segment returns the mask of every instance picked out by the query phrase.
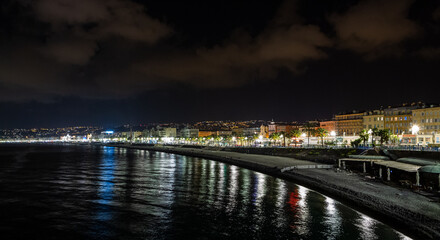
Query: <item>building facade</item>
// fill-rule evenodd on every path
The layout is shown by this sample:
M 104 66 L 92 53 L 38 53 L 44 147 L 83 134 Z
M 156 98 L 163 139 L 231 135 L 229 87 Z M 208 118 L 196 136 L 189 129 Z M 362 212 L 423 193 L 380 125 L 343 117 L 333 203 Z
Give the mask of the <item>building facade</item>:
M 394 107 L 390 107 L 386 109 L 384 109 L 385 129 L 387 129 L 391 130 L 391 133 L 396 135 L 400 135 L 407 134 L 411 132 L 410 130 L 412 126 L 412 111 L 418 107 L 414 105 L 410 105 L 408 106 Z
M 268 132 L 269 136 L 273 134 L 274 133 L 279 133 L 283 132 L 286 133 L 298 128 L 300 127 L 296 124 L 280 123 L 276 123 L 272 121 L 269 125 L 268 123 Z
M 427 135 L 431 134 L 432 135 L 436 134 L 440 134 L 440 107 L 436 106 L 436 107 L 432 106 L 434 107 L 430 107 L 415 109 L 412 112 L 412 124 L 418 126 L 419 130 L 418 134 L 422 134 Z
M 323 121 L 318 124 L 320 124 L 320 128 L 322 128 L 326 130 L 327 130 L 328 133 L 330 133 L 334 131 L 336 134 L 336 122 L 334 121 Z
M 195 138 L 199 137 L 199 129 L 185 128 L 184 128 L 180 130 L 180 137 L 187 138 Z
M 352 136 L 359 135 L 363 128 L 363 120 L 364 112 L 354 112 L 352 113 L 335 115 L 334 119 L 336 124 L 336 129 L 338 137 L 339 136 Z
M 383 130 L 385 125 L 384 116 L 384 111 L 382 110 L 375 110 L 371 111 L 366 111 L 363 117 L 363 129 L 368 130 L 375 128 L 380 129 L 378 130 Z
M 248 137 L 261 134 L 260 133 L 260 127 L 255 127 L 251 128 L 238 128 L 232 129 L 232 131 L 233 135 L 241 137 Z

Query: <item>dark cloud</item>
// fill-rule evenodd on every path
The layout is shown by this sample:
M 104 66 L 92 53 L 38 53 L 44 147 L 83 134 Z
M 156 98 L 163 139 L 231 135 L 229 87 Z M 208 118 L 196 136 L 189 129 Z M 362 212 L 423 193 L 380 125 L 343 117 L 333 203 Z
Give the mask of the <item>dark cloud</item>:
M 38 0 L 32 1 L 21 0 L 17 1 L 9 1 L 2 6 L 2 12 L 9 15 L 9 33 L 5 34 L 0 47 L 0 80 L 2 96 L 1 100 L 11 100 L 48 99 L 60 96 L 105 97 L 115 97 L 114 90 L 107 87 L 112 86 L 111 81 L 95 75 L 92 77 L 83 75 L 87 72 L 93 72 L 95 68 L 110 63 L 105 60 L 98 63 L 91 61 L 100 50 L 99 46 L 116 38 L 121 39 L 122 44 L 129 46 L 138 44 L 150 47 L 173 31 L 165 24 L 147 15 L 143 5 L 128 0 L 79 0 L 75 1 L 61 0 Z M 116 68 L 124 63 L 113 62 L 103 70 L 102 75 L 123 72 Z M 118 77 L 120 82 L 127 82 L 126 78 L 133 74 L 125 70 L 124 75 L 111 76 L 112 80 Z M 107 45 L 106 51 L 114 52 L 115 45 L 111 46 Z M 118 58 L 114 54 L 109 57 Z M 122 94 L 115 94 L 126 96 L 126 92 Z
M 349 49 L 365 55 L 368 58 L 373 58 L 378 56 L 400 54 L 399 44 L 406 40 L 417 36 L 420 31 L 419 26 L 415 23 L 407 18 L 408 12 L 413 0 L 365 0 L 352 7 L 346 13 L 334 15 L 329 19 L 334 25 L 339 41 L 339 47 Z
M 89 59 L 94 56 L 97 49 L 97 43 L 92 40 L 77 38 L 69 38 L 71 39 L 57 40 L 50 40 L 45 46 L 41 47 L 41 53 L 49 56 L 62 63 L 82 65 L 88 63 Z
M 44 37 L 44 40 L 26 40 L 26 49 L 15 54 L 18 45 L 10 46 L 4 49 L 15 57 L 11 60 L 3 61 L 0 67 L 0 81 L 4 84 L 13 84 L 16 91 L 30 92 L 30 88 L 38 94 L 24 94 L 21 98 L 26 99 L 43 95 L 50 97 L 63 96 L 76 96 L 98 98 L 116 98 L 125 97 L 177 82 L 194 85 L 198 87 L 214 87 L 237 86 L 254 79 L 267 78 L 274 78 L 281 67 L 294 72 L 299 72 L 299 64 L 305 61 L 325 58 L 326 54 L 321 48 L 331 46 L 331 40 L 322 33 L 318 26 L 302 24 L 297 16 L 294 2 L 286 1 L 264 31 L 253 37 L 245 31 L 237 29 L 229 40 L 224 40 L 223 44 L 208 48 L 202 46 L 184 51 L 179 48 L 169 51 L 150 51 L 159 40 L 172 33 L 171 27 L 147 15 L 144 6 L 129 0 L 80 0 L 76 1 L 62 0 L 46 0 L 26 1 L 20 0 L 21 5 L 31 10 L 31 15 L 38 21 L 45 23 L 43 36 L 36 34 L 36 38 Z M 125 49 L 125 53 L 118 50 Z
M 431 59 L 436 58 L 440 58 L 440 47 L 426 47 L 421 49 L 417 51 L 416 50 L 416 55 L 420 56 L 424 58 Z
M 302 24 L 295 11 L 295 4 L 291 1 L 287 1 L 281 7 L 269 26 L 257 36 L 252 37 L 246 32 L 236 32 L 234 37 L 222 44 L 209 48 L 198 48 L 191 52 L 187 52 L 156 59 L 149 59 L 136 67 L 150 78 L 168 81 L 180 81 L 202 86 L 214 87 L 237 86 L 257 78 L 270 79 L 275 77 L 279 69 L 285 68 L 293 72 L 299 72 L 298 65 L 306 61 L 321 59 L 327 57 L 323 49 L 332 45 L 332 41 L 324 34 L 320 30 L 318 26 Z
M 88 37 L 98 39 L 113 35 L 133 40 L 150 43 L 154 43 L 165 36 L 170 34 L 171 30 L 167 25 L 157 20 L 152 18 L 146 14 L 144 6 L 131 1 L 123 0 L 77 0 L 73 1 L 67 0 L 36 0 L 29 3 L 35 10 L 36 15 L 38 19 L 52 24 L 56 27 L 60 24 L 79 25 L 89 23 L 94 23 L 93 28 L 89 30 Z
M 347 49 L 370 59 L 380 56 L 401 54 L 405 41 L 419 37 L 422 28 L 407 17 L 412 1 L 408 0 L 363 0 L 343 11 L 334 11 L 321 17 L 327 23 L 319 25 L 303 16 L 296 1 L 285 1 L 266 18 L 265 24 L 250 28 L 240 26 L 221 33 L 222 38 L 216 39 L 215 44 L 205 44 L 197 39 L 182 47 L 179 42 L 184 33 L 176 31 L 168 23 L 148 14 L 148 9 L 142 1 L 120 0 L 8 0 L 18 5 L 18 10 L 1 12 L 9 14 L 5 19 L 10 20 L 6 37 L 0 40 L 0 93 L 2 102 L 9 99 L 13 101 L 35 99 L 47 101 L 59 97 L 71 96 L 87 98 L 125 98 L 154 89 L 166 88 L 175 83 L 199 88 L 210 87 L 235 87 L 258 81 L 266 81 L 276 79 L 281 71 L 293 73 L 291 81 L 296 81 L 296 77 L 306 72 L 310 63 L 328 58 L 331 52 Z M 198 38 L 203 38 L 204 29 L 217 30 L 216 26 L 204 25 L 202 19 L 193 19 L 190 23 L 199 22 Z M 439 52 L 434 45 L 430 48 L 425 47 L 416 54 L 423 56 L 434 56 Z M 226 34 L 231 37 L 223 39 Z
M 439 21 L 440 19 L 440 7 L 439 7 L 434 11 L 433 16 L 434 20 L 435 20 Z

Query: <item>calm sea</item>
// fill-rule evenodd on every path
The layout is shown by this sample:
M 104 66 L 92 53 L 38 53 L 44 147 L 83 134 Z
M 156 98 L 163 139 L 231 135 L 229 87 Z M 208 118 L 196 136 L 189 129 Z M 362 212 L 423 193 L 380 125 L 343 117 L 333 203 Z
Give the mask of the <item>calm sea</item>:
M 345 239 L 349 240 L 362 239 L 410 239 L 392 228 L 319 193 L 293 183 L 239 167 L 205 159 L 141 150 L 131 150 L 113 147 L 58 145 L 0 145 L 0 239 Z

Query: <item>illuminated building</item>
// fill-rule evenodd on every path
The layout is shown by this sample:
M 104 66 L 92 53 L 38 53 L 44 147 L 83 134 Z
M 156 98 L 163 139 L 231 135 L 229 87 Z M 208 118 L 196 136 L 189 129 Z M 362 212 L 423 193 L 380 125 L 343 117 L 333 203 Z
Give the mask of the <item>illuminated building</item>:
M 374 110 L 372 111 L 367 111 L 363 117 L 363 129 L 368 130 L 376 128 L 379 130 L 383 130 L 384 128 L 385 123 L 384 118 L 384 111 L 382 110 Z
M 335 115 L 334 119 L 336 124 L 336 129 L 338 137 L 339 136 L 352 136 L 359 135 L 363 128 L 363 120 L 364 112 L 359 112 L 353 111 L 353 113 L 348 113 Z

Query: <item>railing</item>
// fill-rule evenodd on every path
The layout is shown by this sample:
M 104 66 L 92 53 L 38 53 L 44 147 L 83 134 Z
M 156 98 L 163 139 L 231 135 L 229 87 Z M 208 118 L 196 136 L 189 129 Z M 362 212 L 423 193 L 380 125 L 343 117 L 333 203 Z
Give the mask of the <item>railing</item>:
M 355 148 L 351 146 L 345 145 L 332 145 L 310 144 L 299 144 L 295 146 L 289 146 L 273 145 L 262 144 L 259 142 L 249 143 L 246 145 L 239 145 L 234 143 L 222 142 L 207 142 L 203 143 L 194 141 L 184 141 L 186 142 L 178 141 L 166 143 L 158 141 L 138 142 L 123 141 L 121 142 L 136 144 L 156 144 L 161 143 L 163 144 L 197 146 L 205 147 L 203 146 L 238 148 L 291 148 L 314 149 L 352 149 L 367 150 L 373 148 L 370 146 L 359 146 Z M 82 140 L 74 141 L 72 140 L 68 141 L 57 139 L 10 139 L 8 140 L 0 140 L 0 143 L 109 143 L 114 141 L 108 140 Z M 417 146 L 413 145 L 384 145 L 383 148 L 390 150 L 413 151 L 440 152 L 440 147 Z
M 434 147 L 416 146 L 412 146 L 402 145 L 400 146 L 386 146 L 386 149 L 393 150 L 411 151 L 425 151 L 436 152 L 440 152 L 440 148 L 438 147 Z

